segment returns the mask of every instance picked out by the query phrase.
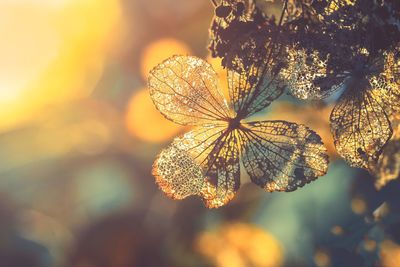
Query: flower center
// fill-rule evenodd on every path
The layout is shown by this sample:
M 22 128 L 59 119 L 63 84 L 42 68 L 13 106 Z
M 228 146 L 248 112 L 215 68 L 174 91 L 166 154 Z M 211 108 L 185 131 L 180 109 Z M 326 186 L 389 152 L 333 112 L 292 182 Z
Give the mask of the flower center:
M 368 73 L 368 67 L 362 62 L 357 62 L 353 70 L 352 75 L 355 79 L 363 79 Z
M 229 123 L 228 128 L 228 129 L 232 130 L 239 129 L 241 125 L 241 118 L 237 116 L 235 118 L 231 118 L 228 123 Z

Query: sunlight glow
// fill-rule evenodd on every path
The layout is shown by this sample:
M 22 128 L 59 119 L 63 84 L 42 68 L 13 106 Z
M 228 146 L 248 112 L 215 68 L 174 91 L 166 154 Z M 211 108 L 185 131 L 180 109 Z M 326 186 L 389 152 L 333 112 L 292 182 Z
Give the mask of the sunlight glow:
M 125 124 L 129 132 L 134 136 L 142 140 L 155 143 L 164 142 L 171 139 L 185 128 L 165 119 L 158 110 L 157 110 L 152 102 L 147 88 L 142 88 L 133 95 L 128 105 L 125 117 Z
M 196 245 L 198 251 L 215 263 L 217 267 L 242 267 L 246 266 L 265 267 L 278 267 L 282 265 L 283 259 L 283 250 L 279 242 L 270 234 L 262 229 L 250 224 L 240 223 L 231 223 L 220 227 L 217 231 L 211 232 L 205 232 L 199 236 Z
M 150 70 L 164 60 L 169 57 L 175 55 L 191 55 L 191 49 L 183 42 L 176 39 L 170 38 L 163 38 L 165 39 L 160 39 L 153 42 L 148 45 L 144 50 L 142 55 L 141 64 L 141 71 L 142 77 L 146 79 Z
M 110 45 L 114 44 L 118 33 L 115 29 L 121 22 L 120 8 L 117 0 L 102 0 L 68 1 L 64 0 L 50 1 L 17 0 L 19 1 L 1 1 L 0 6 L 0 34 L 5 41 L 0 43 L 0 114 L 0 131 L 10 128 L 30 119 L 46 105 L 59 103 L 78 97 L 84 97 L 90 94 L 102 72 L 105 57 Z

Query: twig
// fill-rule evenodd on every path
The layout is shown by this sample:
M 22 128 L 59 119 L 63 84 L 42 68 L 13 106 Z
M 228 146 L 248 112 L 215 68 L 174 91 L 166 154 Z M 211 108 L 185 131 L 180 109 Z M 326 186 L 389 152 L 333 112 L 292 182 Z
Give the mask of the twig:
M 282 24 L 284 16 L 285 10 L 286 12 L 288 0 L 285 0 L 282 10 L 278 25 L 280 27 Z
M 214 7 L 217 7 L 218 5 L 216 1 L 217 0 L 211 0 L 212 3 Z

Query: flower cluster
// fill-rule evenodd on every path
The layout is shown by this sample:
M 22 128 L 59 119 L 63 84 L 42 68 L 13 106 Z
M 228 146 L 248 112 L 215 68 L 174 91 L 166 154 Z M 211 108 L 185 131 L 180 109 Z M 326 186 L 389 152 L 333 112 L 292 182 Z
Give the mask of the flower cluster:
M 273 71 L 278 73 L 292 95 L 301 99 L 323 99 L 335 93 L 341 94 L 331 114 L 331 129 L 337 151 L 351 166 L 365 168 L 376 162 L 385 145 L 392 135 L 391 116 L 399 112 L 400 102 L 400 2 L 393 0 L 386 1 L 372 0 L 284 0 L 282 14 L 279 21 L 268 15 L 268 10 L 257 10 L 256 1 L 246 0 L 223 0 L 216 9 L 226 5 L 248 7 L 241 12 L 245 14 L 257 14 L 257 21 L 265 21 L 254 27 L 242 28 L 235 39 L 236 46 L 231 44 L 231 52 L 225 55 L 225 67 L 236 69 L 239 61 L 242 71 L 247 71 L 247 66 L 269 57 L 273 58 L 275 68 Z M 220 39 L 224 31 L 232 31 L 228 24 L 223 32 L 219 27 L 211 27 L 211 44 Z M 212 25 L 225 25 L 227 21 L 216 14 Z M 258 13 L 263 13 L 264 20 L 258 18 Z M 250 58 L 249 62 L 240 59 L 241 57 Z M 253 21 L 251 17 L 246 16 L 246 21 Z M 216 46 L 210 45 L 211 51 L 215 50 Z
M 270 15 L 254 0 L 222 0 L 215 4 L 215 15 L 211 24 L 209 49 L 214 57 L 221 57 L 223 66 L 227 69 L 230 101 L 225 99 L 217 86 L 216 73 L 208 63 L 196 57 L 188 56 L 174 56 L 161 63 L 150 72 L 149 81 L 150 94 L 158 110 L 168 119 L 180 124 L 197 126 L 190 132 L 175 139 L 171 145 L 161 152 L 154 165 L 153 173 L 160 188 L 172 198 L 181 199 L 191 195 L 201 196 L 208 207 L 220 207 L 233 198 L 240 185 L 240 169 L 242 165 L 253 182 L 268 191 L 292 191 L 325 174 L 328 166 L 326 151 L 318 135 L 305 126 L 285 121 L 249 121 L 250 116 L 266 108 L 288 88 L 292 95 L 301 99 L 322 99 L 336 92 L 341 94 L 330 116 L 331 130 L 338 153 L 352 166 L 374 170 L 385 145 L 392 136 L 391 117 L 400 110 L 400 6 L 397 0 L 284 0 L 280 16 Z

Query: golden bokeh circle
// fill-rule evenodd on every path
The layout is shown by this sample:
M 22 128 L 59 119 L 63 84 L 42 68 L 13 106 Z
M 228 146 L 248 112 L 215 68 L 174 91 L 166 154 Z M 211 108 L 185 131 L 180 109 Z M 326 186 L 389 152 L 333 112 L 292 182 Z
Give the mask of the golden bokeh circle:
M 148 142 L 157 143 L 164 142 L 171 139 L 181 131 L 182 131 L 183 127 L 168 120 L 156 109 L 151 99 L 148 88 L 141 88 L 134 93 L 128 104 L 125 116 L 125 124 L 130 134 L 131 134 L 135 137 Z
M 175 55 L 191 55 L 191 50 L 188 45 L 181 41 L 173 38 L 162 38 L 164 39 L 159 39 L 153 42 L 146 46 L 142 54 L 141 63 L 141 73 L 143 78 L 147 79 L 149 71 L 157 65 L 169 57 Z
M 282 246 L 274 236 L 266 231 L 254 225 L 245 223 L 235 222 L 225 224 L 214 231 L 207 231 L 200 234 L 196 241 L 196 250 L 214 263 L 218 267 L 243 267 L 247 266 L 268 267 L 280 267 L 283 263 L 284 255 Z

